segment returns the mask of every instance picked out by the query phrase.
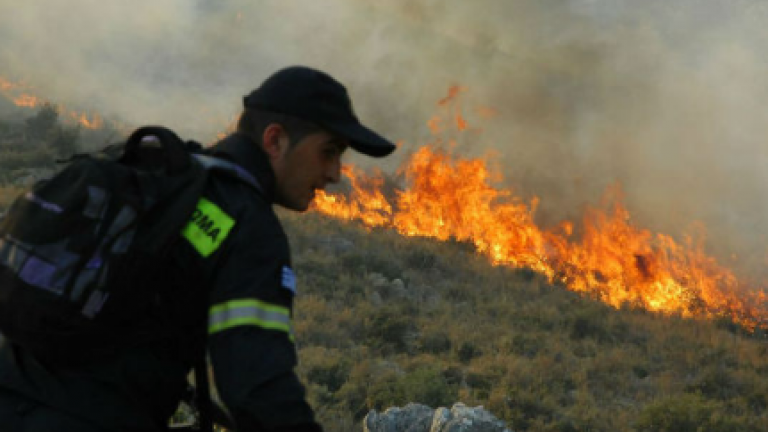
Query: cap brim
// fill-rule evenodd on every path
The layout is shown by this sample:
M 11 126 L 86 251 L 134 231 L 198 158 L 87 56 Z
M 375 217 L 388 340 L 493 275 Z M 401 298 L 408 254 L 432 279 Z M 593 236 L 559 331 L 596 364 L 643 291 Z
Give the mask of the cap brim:
M 330 130 L 346 138 L 350 141 L 350 145 L 354 150 L 372 157 L 383 157 L 389 155 L 396 149 L 396 145 L 361 124 L 327 124 L 326 127 Z

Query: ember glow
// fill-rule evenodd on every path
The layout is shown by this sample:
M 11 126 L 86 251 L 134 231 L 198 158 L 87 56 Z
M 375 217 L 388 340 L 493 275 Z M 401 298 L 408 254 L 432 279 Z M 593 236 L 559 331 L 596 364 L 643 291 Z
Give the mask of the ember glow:
M 678 242 L 668 235 L 652 232 L 635 225 L 623 202 L 620 186 L 615 186 L 606 192 L 601 205 L 585 212 L 578 238 L 574 233 L 574 222 L 565 221 L 552 228 L 542 228 L 534 221 L 539 197 L 526 202 L 511 191 L 495 187 L 504 179 L 482 159 L 466 159 L 444 150 L 435 142 L 421 147 L 400 169 L 406 186 L 389 199 L 382 192 L 383 178 L 380 174 L 367 175 L 349 167 L 343 172 L 351 183 L 351 192 L 346 195 L 318 193 L 313 208 L 321 213 L 347 220 L 358 220 L 369 227 L 391 228 L 406 236 L 422 236 L 445 240 L 452 239 L 473 244 L 477 252 L 488 257 L 493 264 L 530 269 L 546 276 L 549 281 L 563 283 L 569 289 L 600 300 L 614 307 L 629 305 L 652 311 L 689 317 L 712 318 L 725 317 L 753 331 L 757 328 L 768 329 L 768 296 L 765 291 L 743 281 L 704 251 L 705 230 L 702 225 Z M 458 135 L 469 128 L 467 121 L 456 107 L 460 88 L 453 88 L 439 104 L 444 115 L 431 118 L 427 124 L 436 135 L 449 127 Z
M 33 89 L 21 82 L 12 82 L 0 76 L 0 95 L 12 101 L 16 106 L 30 108 L 37 108 L 49 102 L 31 93 Z M 71 110 L 62 105 L 58 104 L 56 107 L 62 119 L 65 121 L 77 124 L 87 129 L 101 129 L 104 125 L 104 120 L 97 114 L 89 114 L 85 112 Z

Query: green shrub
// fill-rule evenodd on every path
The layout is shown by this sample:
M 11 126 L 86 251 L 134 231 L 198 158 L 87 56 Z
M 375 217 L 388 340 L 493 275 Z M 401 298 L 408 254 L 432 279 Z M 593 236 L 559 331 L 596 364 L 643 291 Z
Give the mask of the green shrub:
M 447 382 L 442 371 L 435 367 L 421 367 L 401 377 L 398 384 L 407 401 L 419 403 L 432 407 L 447 406 L 451 406 L 455 401 L 457 394 L 456 388 Z
M 371 383 L 366 395 L 367 409 L 374 409 L 382 411 L 391 406 L 402 406 L 408 403 L 408 398 L 403 392 L 399 377 L 393 373 L 382 377 Z
M 51 149 L 44 147 L 34 147 L 27 151 L 8 151 L 0 152 L 0 174 L 9 175 L 15 170 L 23 168 L 31 168 L 50 167 L 54 165 L 55 155 Z
M 40 109 L 37 114 L 25 120 L 26 133 L 30 138 L 40 140 L 46 140 L 54 133 L 58 120 L 59 114 L 57 109 L 52 105 L 45 103 Z
M 536 355 L 545 343 L 544 341 L 525 332 L 521 332 L 514 335 L 509 346 L 510 351 L 515 354 L 531 358 L 535 357 Z
M 693 393 L 699 393 L 709 398 L 725 400 L 735 397 L 742 393 L 743 384 L 725 368 L 720 366 L 714 366 L 706 368 L 697 376 L 693 382 L 686 386 L 686 391 Z
M 600 306 L 586 308 L 578 312 L 570 321 L 570 335 L 572 339 L 579 340 L 587 338 L 591 338 L 602 342 L 611 340 L 611 336 L 606 326 L 606 311 L 604 307 Z
M 656 400 L 645 406 L 640 413 L 636 426 L 639 432 L 744 432 L 748 426 L 738 422 L 730 416 L 723 414 L 725 407 L 715 401 L 708 400 L 698 394 L 684 394 Z
M 439 329 L 436 330 L 424 331 L 419 340 L 419 346 L 421 351 L 424 352 L 437 355 L 446 353 L 450 351 L 452 346 L 451 341 L 446 331 Z
M 366 250 L 357 250 L 353 253 L 349 253 L 340 255 L 341 267 L 355 274 L 378 273 L 392 277 L 402 274 L 403 268 L 402 264 L 396 254 L 390 254 L 382 253 Z
M 457 353 L 458 359 L 463 363 L 467 363 L 473 359 L 482 355 L 482 353 L 478 347 L 473 342 L 469 341 L 464 341 L 459 347 Z
M 331 364 L 319 365 L 309 370 L 307 373 L 308 380 L 322 385 L 332 392 L 338 391 L 346 381 L 349 373 L 349 365 L 344 362 L 339 362 Z
M 425 367 L 400 375 L 391 373 L 372 383 L 368 390 L 367 399 L 369 409 L 382 410 L 390 406 L 403 406 L 411 402 L 423 404 L 431 407 L 450 406 L 454 403 L 457 395 L 456 387 L 449 384 L 439 369 L 434 367 Z
M 50 145 L 53 150 L 59 157 L 64 158 L 68 157 L 77 152 L 79 148 L 78 142 L 80 135 L 80 126 L 70 128 L 68 127 L 58 127 L 51 141 Z
M 476 396 L 481 399 L 487 399 L 490 395 L 493 384 L 493 377 L 489 374 L 474 372 L 468 372 L 465 378 L 465 382 L 468 387 L 473 390 Z
M 374 312 L 365 320 L 365 325 L 366 344 L 373 348 L 378 347 L 385 351 L 392 350 L 396 352 L 404 352 L 408 347 L 408 342 L 407 337 L 414 327 L 413 320 L 408 314 L 394 307 L 388 307 Z
M 530 389 L 522 391 L 514 390 L 509 392 L 506 403 L 508 408 L 508 416 L 516 430 L 526 431 L 536 423 L 547 423 L 551 421 L 554 416 L 555 409 L 545 398 Z

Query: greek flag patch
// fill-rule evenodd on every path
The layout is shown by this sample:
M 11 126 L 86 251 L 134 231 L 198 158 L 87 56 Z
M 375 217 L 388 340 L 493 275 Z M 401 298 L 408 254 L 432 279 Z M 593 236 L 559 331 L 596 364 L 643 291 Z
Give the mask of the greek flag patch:
M 297 295 L 296 278 L 294 273 L 291 268 L 287 266 L 283 266 L 282 271 L 282 286 L 290 291 L 295 295 Z

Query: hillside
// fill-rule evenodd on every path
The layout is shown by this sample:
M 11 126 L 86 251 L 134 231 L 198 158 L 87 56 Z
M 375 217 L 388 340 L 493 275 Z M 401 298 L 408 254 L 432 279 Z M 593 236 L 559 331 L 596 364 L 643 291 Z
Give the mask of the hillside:
M 296 338 L 300 354 L 300 373 L 319 416 L 329 431 L 361 431 L 361 419 L 371 410 L 417 402 L 434 407 L 451 405 L 458 400 L 470 406 L 482 405 L 516 431 L 680 431 L 717 432 L 768 431 L 768 343 L 762 333 L 751 335 L 729 321 L 699 321 L 651 313 L 630 307 L 619 310 L 550 284 L 534 272 L 490 265 L 470 244 L 403 237 L 391 230 L 369 229 L 314 213 L 300 214 L 280 212 L 291 240 L 299 283 L 295 321 Z M 71 140 L 63 144 L 83 148 L 110 140 L 114 132 L 92 132 L 64 127 L 45 118 L 44 110 L 30 117 L 0 119 L 0 213 L 20 190 L 16 181 L 42 166 L 49 169 L 61 149 L 50 145 L 57 137 Z M 47 136 L 31 136 L 46 120 Z
M 300 371 L 323 421 L 333 430 L 346 431 L 360 430 L 359 421 L 368 411 L 416 401 L 433 407 L 461 401 L 471 406 L 482 405 L 518 431 L 768 431 L 768 345 L 762 336 L 746 334 L 728 321 L 700 321 L 664 316 L 633 309 L 618 310 L 546 283 L 532 272 L 492 266 L 463 244 L 402 237 L 391 231 L 372 231 L 314 214 L 305 215 L 283 214 L 292 242 L 301 291 L 296 304 L 296 329 L 301 361 Z

